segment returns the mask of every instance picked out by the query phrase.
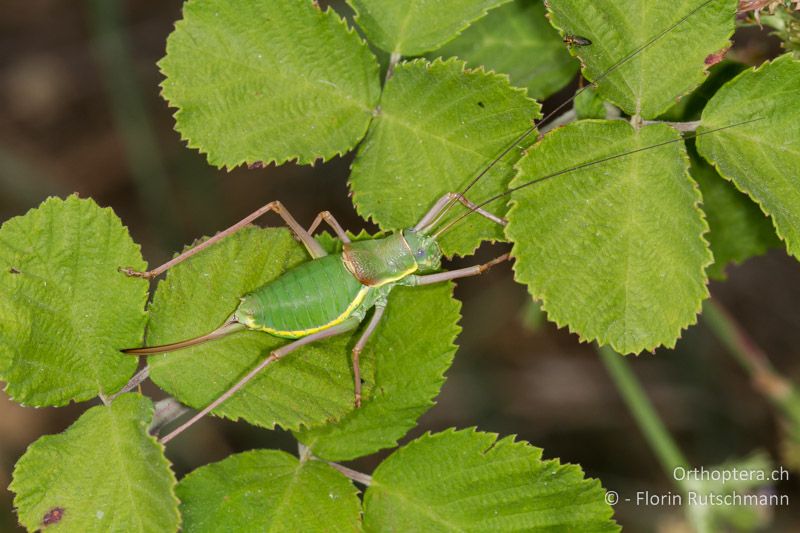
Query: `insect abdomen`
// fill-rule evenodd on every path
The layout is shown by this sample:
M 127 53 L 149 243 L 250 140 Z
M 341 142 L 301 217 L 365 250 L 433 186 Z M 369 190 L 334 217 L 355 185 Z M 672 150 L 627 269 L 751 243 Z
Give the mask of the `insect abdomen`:
M 288 338 L 299 338 L 334 325 L 346 319 L 363 300 L 369 289 L 358 282 L 345 267 L 340 255 L 330 255 L 297 266 L 273 281 L 244 296 L 235 314 L 236 319 L 249 328 L 264 331 L 276 336 Z

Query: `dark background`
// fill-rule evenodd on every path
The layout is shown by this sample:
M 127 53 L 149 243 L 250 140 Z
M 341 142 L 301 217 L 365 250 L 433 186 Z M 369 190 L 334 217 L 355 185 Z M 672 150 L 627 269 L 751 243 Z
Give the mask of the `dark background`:
M 319 210 L 331 210 L 349 230 L 365 227 L 348 200 L 346 183 L 349 156 L 313 168 L 290 165 L 226 173 L 209 167 L 203 157 L 185 147 L 174 130 L 171 112 L 159 95 L 160 76 L 154 63 L 163 55 L 165 39 L 181 12 L 179 0 L 142 0 L 137 2 L 29 0 L 7 2 L 0 23 L 0 221 L 23 213 L 48 196 L 76 192 L 114 209 L 128 226 L 151 265 L 159 264 L 185 243 L 220 230 L 272 199 L 281 199 L 305 226 Z M 633 421 L 592 346 L 548 323 L 532 325 L 529 299 L 523 286 L 514 284 L 507 264 L 483 277 L 460 282 L 456 294 L 464 303 L 460 347 L 437 405 L 408 437 L 457 425 L 515 435 L 545 449 L 545 457 L 581 464 L 587 473 L 624 496 L 646 488 L 657 493 L 674 489 Z M 750 384 L 747 376 L 702 323 L 686 332 L 677 349 L 627 358 L 691 463 L 709 466 L 763 448 L 778 462 L 781 433 L 772 409 Z M 740 320 L 785 376 L 800 378 L 800 266 L 780 250 L 729 269 L 729 281 L 711 284 L 711 292 Z M 169 446 L 168 453 L 179 476 L 198 466 L 253 447 L 279 447 L 295 452 L 291 435 L 208 418 Z M 38 435 L 62 431 L 93 402 L 56 409 L 21 408 L 3 396 L 0 400 L 0 485 L 7 487 L 14 462 Z M 633 531 L 682 531 L 680 510 L 619 505 L 616 519 Z M 794 477 L 776 490 L 790 495 L 791 506 L 777 510 L 770 531 L 789 531 L 800 526 L 800 487 Z M 738 58 L 757 62 L 776 47 L 762 32 L 750 31 L 737 39 Z M 0 491 L 0 530 L 14 530 L 11 493 Z M 358 461 L 354 467 L 370 472 L 385 453 Z M 547 102 L 551 108 L 568 91 Z

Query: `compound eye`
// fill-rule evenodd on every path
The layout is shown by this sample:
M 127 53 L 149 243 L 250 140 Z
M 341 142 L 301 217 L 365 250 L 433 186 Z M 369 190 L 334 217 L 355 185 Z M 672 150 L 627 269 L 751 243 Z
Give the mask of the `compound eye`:
M 425 257 L 425 250 L 423 249 L 419 249 L 416 254 L 417 258 L 421 258 L 420 259 Z

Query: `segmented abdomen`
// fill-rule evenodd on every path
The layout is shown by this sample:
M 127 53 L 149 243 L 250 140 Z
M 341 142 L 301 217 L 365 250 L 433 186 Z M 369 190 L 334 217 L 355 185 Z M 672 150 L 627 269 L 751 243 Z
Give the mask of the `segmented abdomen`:
M 359 283 L 345 267 L 340 255 L 330 255 L 302 264 L 288 271 L 273 281 L 244 296 L 235 314 L 236 319 L 250 328 L 264 331 L 277 336 L 289 338 L 298 338 L 331 326 L 344 320 L 363 299 L 369 289 Z

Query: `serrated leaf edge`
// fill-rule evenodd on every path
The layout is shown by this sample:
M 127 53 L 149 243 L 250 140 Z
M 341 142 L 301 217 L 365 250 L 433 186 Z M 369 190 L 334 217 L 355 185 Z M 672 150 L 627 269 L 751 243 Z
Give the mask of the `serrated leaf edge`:
M 403 55 L 411 55 L 415 56 L 424 54 L 438 49 L 450 42 L 459 36 L 468 28 L 473 24 L 487 15 L 489 11 L 493 10 L 513 0 L 499 0 L 496 4 L 488 8 L 484 8 L 472 19 L 465 21 L 464 25 L 458 29 L 451 36 L 436 44 L 432 48 L 425 50 L 414 50 L 412 54 L 407 54 L 400 50 L 387 50 L 380 46 L 377 42 L 373 42 L 374 46 L 388 53 L 399 53 Z M 362 29 L 365 35 L 369 35 L 359 21 L 360 15 L 358 10 L 351 0 L 346 0 L 347 5 L 353 10 L 354 14 L 353 19 Z
M 176 110 L 172 115 L 176 125 L 175 130 L 188 148 L 192 149 L 205 156 L 209 164 L 229 172 L 243 165 L 258 164 L 265 166 L 272 164 L 278 166 L 288 163 L 294 163 L 300 165 L 313 165 L 319 162 L 324 163 L 336 157 L 342 157 L 356 148 L 366 135 L 373 118 L 367 120 L 362 130 L 353 140 L 348 148 L 340 150 L 335 150 L 324 153 L 317 152 L 309 156 L 298 154 L 290 155 L 281 159 L 275 158 L 268 158 L 250 161 L 244 160 L 233 163 L 225 163 L 218 157 L 213 156 L 212 152 L 202 147 L 177 128 L 181 108 L 173 105 L 166 95 L 168 78 L 163 66 L 166 55 L 155 63 L 159 72 L 164 78 L 159 85 L 161 98 L 167 103 L 168 107 Z M 306 0 L 309 6 L 315 14 L 324 17 L 335 17 L 338 23 L 345 27 L 345 33 L 350 37 L 356 39 L 362 49 L 365 49 L 372 61 L 372 69 L 377 77 L 380 71 L 378 62 L 376 57 L 369 48 L 366 40 L 359 35 L 355 28 L 350 26 L 345 19 L 329 6 L 324 11 L 313 7 L 310 0 Z M 188 2 L 182 8 L 182 18 L 175 22 L 173 32 L 185 25 L 185 9 Z M 374 116 L 375 108 L 364 110 Z M 380 100 L 380 91 L 375 104 L 376 106 Z
M 704 64 L 702 74 L 705 79 L 701 80 L 681 93 L 675 95 L 674 102 L 666 103 L 663 108 L 646 116 L 639 115 L 646 119 L 655 119 L 670 109 L 673 104 L 681 100 L 702 85 L 709 75 L 709 70 L 712 65 Z M 552 18 L 552 9 L 549 1 L 545 1 L 546 13 L 546 17 L 551 26 L 558 31 L 559 35 L 564 39 L 567 35 L 566 30 L 556 25 Z M 731 26 L 726 39 L 726 45 L 719 50 L 730 49 L 733 44 L 732 38 L 736 30 L 735 19 L 735 12 L 731 14 L 731 18 L 734 22 Z M 580 63 L 580 72 L 582 76 L 585 75 L 586 62 L 578 54 L 579 50 L 574 47 L 567 47 L 571 56 L 577 59 Z M 625 111 L 625 107 L 621 105 L 618 101 L 602 96 L 603 100 L 612 104 L 621 110 Z
M 413 406 L 404 406 L 404 413 L 412 409 L 420 409 L 421 413 L 412 417 L 407 415 L 401 420 L 409 426 L 405 433 L 393 439 L 391 443 L 370 452 L 370 454 L 383 450 L 396 447 L 401 439 L 405 437 L 414 426 L 415 422 L 438 403 L 437 399 L 447 379 L 446 373 L 452 368 L 452 363 L 460 346 L 454 341 L 448 344 L 444 351 L 450 353 L 449 362 L 446 368 L 438 375 L 435 383 L 431 382 L 437 389 L 437 393 L 432 397 Z M 462 316 L 461 312 L 463 305 L 459 299 L 455 298 L 454 291 L 455 286 L 454 282 L 448 282 L 450 288 L 448 297 L 456 303 L 455 311 L 460 318 L 452 325 L 452 338 L 457 339 L 464 329 L 460 324 Z M 353 416 L 357 416 L 358 410 L 351 410 L 340 418 L 326 423 L 309 427 L 304 427 L 298 430 L 287 428 L 296 433 L 306 430 L 320 430 L 331 424 L 338 424 Z M 348 456 L 338 455 L 329 459 L 337 461 L 343 461 L 357 459 L 365 454 Z M 303 441 L 295 434 L 296 438 L 313 451 L 318 439 Z M 366 396 L 363 403 L 367 404 L 375 400 L 374 392 Z M 378 386 L 377 379 L 379 368 L 376 366 L 376 382 L 373 387 L 373 392 Z M 322 455 L 318 457 L 325 459 Z
M 766 209 L 762 202 L 741 186 L 735 178 L 724 173 L 717 162 L 709 159 L 700 149 L 698 142 L 697 152 L 703 160 L 712 166 L 719 176 L 731 183 L 740 192 L 744 194 L 759 207 L 760 211 L 769 219 L 776 234 L 780 241 L 784 243 L 787 253 L 794 256 L 800 260 L 800 241 L 797 245 L 798 252 L 794 253 L 789 250 L 790 243 L 777 225 L 774 219 Z M 767 60 L 760 65 L 745 69 L 733 78 L 725 83 L 712 98 L 716 98 L 719 92 L 731 85 L 741 77 L 760 74 L 768 67 L 775 64 L 782 64 L 782 62 L 794 62 L 800 66 L 800 60 L 794 58 L 793 54 L 789 52 L 771 60 Z M 698 127 L 698 133 L 702 132 Z M 761 255 L 768 250 L 764 250 Z
M 679 326 L 673 341 L 660 344 L 644 346 L 637 351 L 628 350 L 607 339 L 600 337 L 589 337 L 585 336 L 571 325 L 570 321 L 548 307 L 548 297 L 541 291 L 535 291 L 532 286 L 520 279 L 516 261 L 518 244 L 509 238 L 512 243 L 511 256 L 515 261 L 512 265 L 515 281 L 526 286 L 528 292 L 535 301 L 539 302 L 541 309 L 546 313 L 548 321 L 553 322 L 559 330 L 565 328 L 571 333 L 577 335 L 580 343 L 587 343 L 595 341 L 601 346 L 610 345 L 614 350 L 623 355 L 640 355 L 643 351 L 654 352 L 657 348 L 662 347 L 673 349 L 681 338 L 684 331 L 698 322 L 698 317 L 702 311 L 703 302 L 709 297 L 707 269 L 714 261 L 709 241 L 706 237 L 710 230 L 705 214 L 702 208 L 702 196 L 699 186 L 689 171 L 690 165 L 688 154 L 685 149 L 680 153 L 684 163 L 684 176 L 690 183 L 695 197 L 692 207 L 701 219 L 703 228 L 699 236 L 707 251 L 706 260 L 701 266 L 701 277 L 704 289 L 703 294 L 696 307 L 693 318 L 684 324 Z M 528 154 L 529 150 L 543 142 L 548 133 L 524 151 L 523 155 L 514 166 L 516 173 L 515 180 L 521 171 L 519 164 Z M 518 202 L 511 199 L 507 217 L 510 217 Z M 607 122 L 600 119 L 589 119 L 573 123 L 598 122 Z
M 396 66 L 395 72 L 406 69 L 411 69 L 421 65 L 428 73 L 434 68 L 448 68 L 450 64 L 460 64 L 462 74 L 469 76 L 481 76 L 505 86 L 513 92 L 517 93 L 537 107 L 536 115 L 531 116 L 532 122 L 541 117 L 542 104 L 529 96 L 526 88 L 522 88 L 512 85 L 508 75 L 485 69 L 482 65 L 474 68 L 468 67 L 466 62 L 454 56 L 447 58 L 438 57 L 431 61 L 423 57 L 401 62 Z M 383 232 L 395 232 L 406 228 L 389 227 L 377 220 L 374 213 L 366 213 L 358 200 L 360 195 L 353 187 L 352 181 L 348 177 L 347 186 L 351 200 L 359 216 L 375 225 Z M 479 241 L 467 252 L 444 255 L 449 259 L 456 257 L 466 257 L 472 255 L 484 243 L 510 242 L 506 239 L 486 238 Z M 351 176 L 361 161 L 360 154 L 366 143 L 361 142 L 349 168 Z M 385 86 L 381 93 L 381 101 L 378 105 L 379 110 L 385 90 Z M 362 140 L 367 140 L 370 134 L 369 129 Z M 370 129 L 374 122 L 374 118 L 370 123 Z M 430 200 L 432 206 L 436 198 Z M 519 154 L 524 155 L 525 148 Z M 378 111 L 377 116 L 382 114 Z
M 32 215 L 36 212 L 43 209 L 58 209 L 57 205 L 66 205 L 72 203 L 82 206 L 95 206 L 100 213 L 109 214 L 109 221 L 118 222 L 122 233 L 126 235 L 137 251 L 141 262 L 137 267 L 146 271 L 148 264 L 142 254 L 142 246 L 133 239 L 127 226 L 111 207 L 102 207 L 92 198 L 81 198 L 79 194 L 75 192 L 63 198 L 59 196 L 50 196 L 44 199 L 38 206 L 29 209 L 24 213 L 13 217 L 1 223 L 0 228 L 9 223 L 13 225 L 22 223 L 22 219 Z M 27 403 L 15 397 L 9 390 L 11 383 L 4 381 L 2 390 L 12 400 L 22 406 L 35 408 L 46 407 L 62 407 L 92 400 L 102 394 L 110 394 L 122 389 L 132 375 L 136 372 L 135 368 L 114 390 L 104 391 L 96 377 L 94 380 L 97 385 L 97 394 L 74 395 L 64 401 L 41 403 Z M 149 319 L 147 304 L 149 296 L 149 291 L 145 291 L 141 299 L 141 310 L 143 317 L 143 321 L 145 326 L 142 330 L 143 335 Z

